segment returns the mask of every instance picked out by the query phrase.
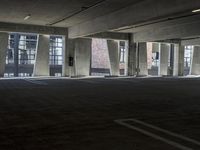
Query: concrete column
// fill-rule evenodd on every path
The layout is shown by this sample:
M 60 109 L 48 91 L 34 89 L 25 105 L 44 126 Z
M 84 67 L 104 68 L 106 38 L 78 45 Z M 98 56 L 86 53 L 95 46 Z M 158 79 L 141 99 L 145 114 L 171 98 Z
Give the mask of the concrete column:
M 0 32 L 0 77 L 4 77 L 5 68 L 6 62 L 6 58 L 8 43 L 8 33 L 6 33 Z
M 36 62 L 35 60 L 33 75 L 36 76 L 48 76 L 50 75 L 49 62 L 49 53 L 50 45 L 49 47 L 50 43 L 50 36 L 48 35 L 39 35 L 38 38 L 37 48 L 36 57 Z
M 139 43 L 138 46 L 138 56 L 139 62 L 138 60 L 139 71 L 138 75 L 141 76 L 146 76 L 148 75 L 148 71 L 147 56 L 147 43 Z
M 107 40 L 108 48 L 109 55 L 111 67 L 111 76 L 119 76 L 120 72 L 119 74 L 119 60 L 120 62 L 119 57 L 119 43 L 113 40 Z
M 129 55 L 129 42 L 127 41 L 125 41 L 125 50 L 126 48 L 125 57 L 125 66 L 124 75 L 127 76 L 128 76 L 129 72 L 128 74 L 128 69 L 129 63 L 128 65 Z M 119 55 L 119 57 L 120 57 L 120 56 Z M 135 68 L 136 68 L 136 67 L 135 66 Z
M 90 75 L 91 61 L 91 54 L 92 44 L 92 40 L 90 39 L 79 38 L 81 39 L 76 39 L 75 42 L 75 75 L 78 76 L 88 76 Z
M 160 61 L 158 75 L 160 76 L 164 76 L 168 75 L 168 63 L 169 59 L 170 45 L 168 44 L 160 44 L 159 57 Z
M 152 63 L 153 49 L 153 43 L 152 42 L 148 42 L 147 45 L 147 66 L 148 70 L 151 69 L 152 69 Z
M 67 77 L 75 76 L 75 67 L 74 63 L 75 51 L 75 40 L 71 39 L 67 39 L 69 38 L 65 36 L 63 38 L 63 61 L 62 76 Z M 70 57 L 73 58 L 72 63 L 73 64 L 69 65 L 69 59 Z
M 174 44 L 170 44 L 170 62 L 169 75 L 172 76 L 173 76 L 173 72 L 174 60 Z
M 185 47 L 180 44 L 175 44 L 174 47 L 174 63 L 173 72 L 173 76 L 183 76 L 184 74 L 184 55 Z
M 136 43 L 134 43 L 133 35 L 132 34 L 129 40 L 129 44 L 128 55 L 128 76 L 132 76 L 136 75 Z
M 63 76 L 73 77 L 74 76 L 89 76 L 90 74 L 91 55 L 91 51 L 92 43 L 91 39 L 80 38 L 78 39 L 68 39 L 66 36 L 64 41 L 63 54 Z M 70 66 L 70 59 L 72 59 L 72 63 Z
M 20 34 L 19 33 L 15 33 L 14 36 L 14 76 L 17 77 L 18 77 L 19 71 L 19 48 Z
M 190 70 L 190 75 L 200 75 L 200 47 L 198 46 L 194 46 L 193 54 L 192 58 L 192 62 Z

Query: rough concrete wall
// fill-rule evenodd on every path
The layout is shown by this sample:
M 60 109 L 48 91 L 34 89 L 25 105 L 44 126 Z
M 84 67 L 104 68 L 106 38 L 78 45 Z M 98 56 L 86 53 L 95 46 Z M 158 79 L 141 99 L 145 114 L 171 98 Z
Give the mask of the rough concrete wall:
M 107 41 L 109 54 L 111 69 L 111 76 L 119 76 L 120 72 L 119 74 L 119 43 L 117 41 L 111 40 L 109 40 Z
M 191 69 L 190 74 L 193 75 L 200 75 L 200 47 L 199 46 L 195 46 L 193 51 L 193 55 Z
M 88 76 L 90 75 L 90 71 L 91 55 L 91 51 L 92 43 L 91 39 L 76 39 L 75 42 L 75 72 L 76 76 Z
M 139 74 L 138 75 L 144 76 L 148 75 L 148 70 L 147 66 L 148 68 L 147 59 L 147 43 L 139 43 L 138 47 L 139 49 Z
M 170 45 L 168 44 L 162 44 L 160 45 L 159 60 L 160 58 L 159 68 L 158 75 L 160 76 L 164 75 L 168 75 L 168 62 L 170 49 Z
M 8 43 L 8 33 L 0 33 L 0 77 L 3 77 L 4 75 L 5 70 L 6 58 Z
M 92 39 L 92 59 L 91 63 L 92 61 L 91 67 L 93 68 L 97 68 L 110 69 L 110 62 L 109 57 L 107 44 L 107 40 L 103 39 Z
M 39 35 L 38 40 L 37 46 L 36 59 L 34 67 L 34 70 L 33 75 L 36 76 L 49 76 L 50 73 L 49 68 L 49 48 L 50 48 L 49 44 L 50 40 L 50 36 L 48 35 Z

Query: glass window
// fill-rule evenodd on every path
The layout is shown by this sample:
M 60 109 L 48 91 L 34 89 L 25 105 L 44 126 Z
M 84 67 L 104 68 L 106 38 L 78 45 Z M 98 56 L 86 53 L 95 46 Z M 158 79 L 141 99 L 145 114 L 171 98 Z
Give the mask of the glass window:
M 125 43 L 126 42 L 120 41 L 120 63 L 125 63 L 126 52 Z
M 34 64 L 35 62 L 36 49 L 37 43 L 37 35 L 28 35 L 24 34 L 26 35 L 20 35 L 19 46 L 19 64 Z
M 187 67 L 191 67 L 191 61 L 193 49 L 193 46 L 185 46 L 185 51 L 184 62 L 184 66 Z
M 50 39 L 50 53 L 49 51 L 50 57 L 50 65 L 62 65 L 63 60 L 62 56 L 63 42 L 62 37 L 58 36 L 51 36 Z

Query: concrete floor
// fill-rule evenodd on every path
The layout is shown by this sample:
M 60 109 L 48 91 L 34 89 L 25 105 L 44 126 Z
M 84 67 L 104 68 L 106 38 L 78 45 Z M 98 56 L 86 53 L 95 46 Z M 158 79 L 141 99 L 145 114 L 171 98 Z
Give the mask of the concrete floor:
M 147 78 L 111 79 L 96 78 L 92 79 L 62 79 L 54 80 L 48 79 L 44 80 L 40 79 L 30 79 L 0 80 L 0 149 L 3 150 L 175 150 L 179 148 L 145 135 L 139 132 L 118 124 L 113 120 L 132 118 L 136 119 L 190 138 L 200 141 L 200 78 L 181 79 L 171 78 Z M 200 149 L 199 146 L 179 140 L 167 135 L 165 138 L 179 143 L 193 149 Z M 150 132 L 154 131 L 150 129 L 144 129 Z M 161 135 L 157 131 L 156 135 Z

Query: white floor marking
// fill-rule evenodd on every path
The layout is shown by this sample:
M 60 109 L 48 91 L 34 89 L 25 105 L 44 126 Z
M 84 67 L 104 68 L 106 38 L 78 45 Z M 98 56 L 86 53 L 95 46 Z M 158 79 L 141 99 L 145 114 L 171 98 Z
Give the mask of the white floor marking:
M 99 83 L 98 81 L 90 80 L 76 80 L 78 81 L 86 83 L 90 83 L 94 84 Z
M 144 122 L 142 121 L 140 121 L 136 119 L 129 119 L 127 120 L 122 120 L 125 121 L 133 121 L 137 123 L 141 124 L 147 127 L 154 129 L 158 131 L 160 131 L 167 134 L 183 140 L 190 142 L 199 146 L 200 146 L 200 142 L 196 140 L 183 136 L 172 132 L 161 128 L 155 126 Z
M 134 130 L 139 132 L 143 134 L 151 137 L 155 139 L 159 140 L 182 150 L 193 150 L 192 148 L 185 146 L 181 144 L 165 138 L 150 132 L 130 124 L 125 122 L 126 121 L 132 121 L 145 126 L 156 130 L 159 131 L 160 131 L 169 135 L 192 143 L 198 145 L 200 144 L 200 142 L 197 141 L 184 136 L 180 135 L 177 134 L 155 126 L 149 124 L 135 119 L 122 119 L 120 120 L 115 120 L 115 122 L 121 125 Z
M 23 79 L 26 81 L 33 84 L 42 85 L 49 85 L 47 83 L 40 81 L 28 79 Z

